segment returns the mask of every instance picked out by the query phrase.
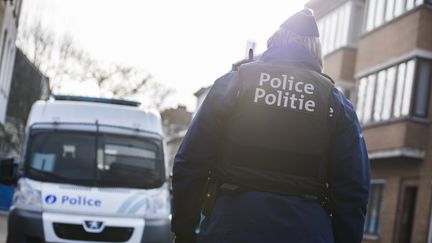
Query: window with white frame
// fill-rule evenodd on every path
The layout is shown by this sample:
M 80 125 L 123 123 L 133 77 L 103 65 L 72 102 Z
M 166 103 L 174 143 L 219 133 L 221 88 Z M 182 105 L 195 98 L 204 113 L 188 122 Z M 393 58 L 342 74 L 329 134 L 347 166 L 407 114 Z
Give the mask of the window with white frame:
M 423 118 L 427 117 L 427 113 L 429 101 L 431 73 L 431 65 L 430 61 L 419 59 L 412 59 L 407 61 L 394 65 L 374 73 L 372 73 L 361 78 L 358 84 L 357 101 L 357 114 L 360 122 L 364 124 L 383 121 L 408 116 L 422 117 Z
M 384 181 L 378 180 L 380 181 L 372 181 L 370 195 L 369 193 L 369 198 L 367 212 L 365 220 L 364 229 L 364 233 L 370 235 L 377 235 L 379 230 L 380 224 L 380 213 L 383 195 L 384 187 Z
M 428 106 L 429 102 L 430 91 L 431 87 L 430 86 L 432 74 L 432 66 L 431 62 L 421 61 L 418 66 L 417 75 L 417 84 L 415 88 L 416 89 L 415 96 L 413 100 L 414 104 L 413 113 L 416 116 L 423 117 L 427 117 Z
M 349 38 L 349 33 L 351 18 L 352 18 L 351 14 L 353 6 L 351 1 L 349 1 L 327 14 L 320 18 L 317 22 L 321 38 L 322 44 L 322 48 L 323 56 L 335 50 L 348 44 Z
M 424 3 L 424 0 L 368 0 L 367 5 L 366 23 L 365 27 L 366 31 L 370 31 L 397 17 L 410 10 Z

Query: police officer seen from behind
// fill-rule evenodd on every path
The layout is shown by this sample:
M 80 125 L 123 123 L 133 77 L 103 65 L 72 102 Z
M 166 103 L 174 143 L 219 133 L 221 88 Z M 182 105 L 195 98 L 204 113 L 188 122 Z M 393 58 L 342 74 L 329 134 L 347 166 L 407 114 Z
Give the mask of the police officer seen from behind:
M 291 16 L 268 41 L 268 48 L 257 61 L 242 65 L 237 70 L 224 75 L 216 81 L 193 121 L 177 153 L 173 173 L 173 210 L 172 229 L 176 236 L 176 242 L 231 243 L 276 242 L 291 243 L 359 243 L 362 239 L 364 220 L 370 185 L 370 168 L 365 144 L 353 105 L 335 88 L 331 79 L 322 74 L 322 60 L 318 29 L 312 11 L 306 9 Z

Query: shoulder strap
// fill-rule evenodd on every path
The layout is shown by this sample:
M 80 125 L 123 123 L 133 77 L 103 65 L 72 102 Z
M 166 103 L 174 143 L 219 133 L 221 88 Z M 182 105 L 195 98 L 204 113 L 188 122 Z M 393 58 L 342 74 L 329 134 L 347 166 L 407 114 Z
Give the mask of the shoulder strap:
M 320 74 L 326 78 L 334 85 L 335 85 L 335 83 L 333 79 L 329 76 L 326 74 L 322 72 Z

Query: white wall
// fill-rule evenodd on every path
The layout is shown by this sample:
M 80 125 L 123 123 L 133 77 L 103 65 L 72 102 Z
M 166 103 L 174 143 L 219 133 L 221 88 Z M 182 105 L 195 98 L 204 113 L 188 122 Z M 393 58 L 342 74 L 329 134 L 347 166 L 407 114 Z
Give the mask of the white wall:
M 0 30 L 0 124 L 4 124 L 5 120 L 8 100 L 12 77 L 13 68 L 15 59 L 15 55 L 16 49 L 15 42 L 17 34 L 17 25 L 16 14 L 14 14 L 15 9 L 17 2 L 19 5 L 19 1 L 14 1 L 12 5 L 8 2 L 3 3 L 6 5 L 3 23 Z

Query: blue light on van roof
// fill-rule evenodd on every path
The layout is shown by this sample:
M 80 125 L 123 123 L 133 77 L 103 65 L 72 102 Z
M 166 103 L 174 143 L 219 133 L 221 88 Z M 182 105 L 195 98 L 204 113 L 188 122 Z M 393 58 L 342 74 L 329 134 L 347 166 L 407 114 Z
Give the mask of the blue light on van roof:
M 141 103 L 139 102 L 126 100 L 120 99 L 97 98 L 95 97 L 75 96 L 63 95 L 52 95 L 52 96 L 55 100 L 70 101 L 92 102 L 96 103 L 115 104 L 120 105 L 137 107 L 141 105 Z

